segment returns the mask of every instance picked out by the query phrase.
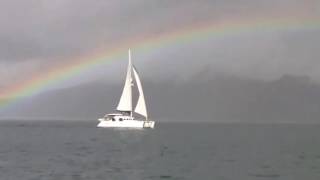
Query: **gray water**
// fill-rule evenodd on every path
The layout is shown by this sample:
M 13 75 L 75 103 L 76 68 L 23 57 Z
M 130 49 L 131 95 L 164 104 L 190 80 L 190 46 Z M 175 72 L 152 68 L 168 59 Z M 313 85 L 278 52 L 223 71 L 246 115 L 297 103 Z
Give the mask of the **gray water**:
M 163 179 L 174 180 L 190 179 L 195 180 L 300 180 L 320 180 L 320 125 L 267 125 L 233 124 L 219 124 L 161 123 L 153 130 L 131 130 L 99 129 L 95 128 L 96 122 L 18 122 L 0 122 L 0 180 L 142 180 L 146 179 L 155 180 Z

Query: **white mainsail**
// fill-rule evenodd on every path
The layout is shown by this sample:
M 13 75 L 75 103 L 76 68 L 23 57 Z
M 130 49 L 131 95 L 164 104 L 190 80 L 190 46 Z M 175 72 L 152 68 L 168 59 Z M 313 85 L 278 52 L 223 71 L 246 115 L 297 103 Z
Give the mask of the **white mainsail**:
M 141 81 L 139 75 L 136 70 L 134 66 L 133 69 L 133 70 L 136 83 L 138 88 L 139 94 L 139 96 L 136 107 L 135 108 L 135 112 L 146 117 L 147 120 L 148 116 L 147 111 L 145 100 L 143 91 Z
M 132 67 L 131 56 L 131 52 L 129 48 L 129 61 L 127 71 L 126 79 L 122 94 L 118 105 L 117 108 L 118 111 L 128 111 L 132 112 L 132 77 Z

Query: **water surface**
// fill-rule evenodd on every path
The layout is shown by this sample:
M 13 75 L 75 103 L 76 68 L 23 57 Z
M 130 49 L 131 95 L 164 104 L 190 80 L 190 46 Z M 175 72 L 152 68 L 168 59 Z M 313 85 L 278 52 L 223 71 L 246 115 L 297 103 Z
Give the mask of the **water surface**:
M 60 121 L 52 122 L 22 122 L 0 122 L 0 179 L 9 180 L 128 180 L 141 180 L 148 179 L 153 180 L 168 179 L 182 180 L 186 179 L 217 180 L 303 180 L 320 180 L 320 125 L 256 125 L 250 124 L 162 123 L 157 123 L 155 130 L 131 130 L 101 129 L 95 128 L 96 122 L 64 122 Z

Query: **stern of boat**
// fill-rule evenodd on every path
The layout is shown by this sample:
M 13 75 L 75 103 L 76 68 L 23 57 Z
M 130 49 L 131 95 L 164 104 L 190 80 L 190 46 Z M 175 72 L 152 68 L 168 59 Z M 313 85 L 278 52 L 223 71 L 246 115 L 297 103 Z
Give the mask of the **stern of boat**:
M 156 121 L 144 121 L 143 127 L 146 128 L 154 128 L 155 122 Z

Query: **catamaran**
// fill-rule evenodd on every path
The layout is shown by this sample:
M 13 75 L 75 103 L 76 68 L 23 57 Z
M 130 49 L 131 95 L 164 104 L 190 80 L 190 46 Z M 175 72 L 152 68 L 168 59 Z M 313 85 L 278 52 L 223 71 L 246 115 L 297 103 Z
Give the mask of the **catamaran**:
M 116 109 L 118 113 L 107 114 L 102 118 L 98 119 L 99 123 L 96 127 L 114 127 L 135 128 L 154 128 L 155 122 L 148 119 L 147 107 L 146 106 L 145 99 L 141 82 L 139 75 L 135 67 L 133 66 L 131 58 L 131 52 L 129 48 L 129 59 L 126 78 L 124 86 L 120 100 Z M 135 108 L 133 111 L 132 100 L 132 89 L 134 85 L 134 81 L 135 79 L 135 83 L 138 89 L 139 95 Z M 136 113 L 145 118 L 144 119 L 140 118 L 135 118 L 133 113 Z M 134 79 L 133 78 L 134 75 Z

